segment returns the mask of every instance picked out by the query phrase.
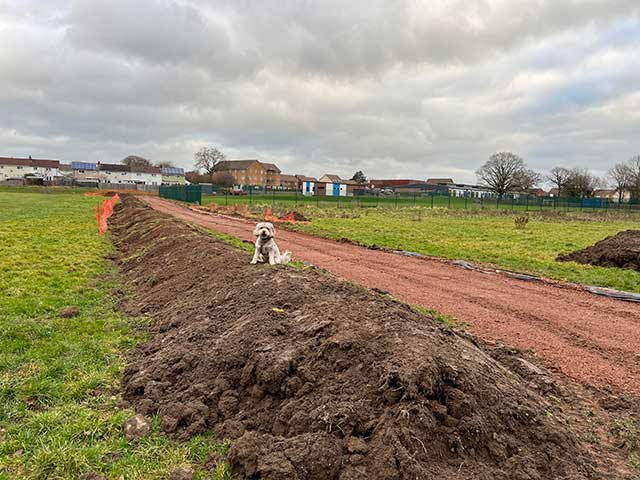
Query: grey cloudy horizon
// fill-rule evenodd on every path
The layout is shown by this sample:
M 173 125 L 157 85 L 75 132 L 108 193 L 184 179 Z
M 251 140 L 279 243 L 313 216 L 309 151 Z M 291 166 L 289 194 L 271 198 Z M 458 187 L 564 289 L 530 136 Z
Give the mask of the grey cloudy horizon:
M 555 166 L 588 167 L 601 176 L 615 163 L 640 153 L 640 3 L 636 0 L 555 0 L 325 1 L 75 0 L 0 0 L 0 156 L 28 156 L 74 161 L 118 162 L 129 153 L 191 169 L 195 150 L 206 145 L 218 146 L 231 158 L 256 158 L 277 164 L 284 172 L 318 176 L 329 172 L 348 177 L 360 169 L 370 178 L 404 178 L 451 177 L 460 182 L 475 182 L 475 171 L 493 152 L 509 150 L 523 157 L 531 168 L 543 172 Z

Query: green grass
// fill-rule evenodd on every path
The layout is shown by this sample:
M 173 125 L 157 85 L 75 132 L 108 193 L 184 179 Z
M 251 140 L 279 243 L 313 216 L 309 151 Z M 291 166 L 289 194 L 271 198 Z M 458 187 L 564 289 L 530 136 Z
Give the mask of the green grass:
M 614 419 L 613 426 L 613 432 L 620 444 L 627 452 L 627 459 L 629 464 L 636 469 L 640 469 L 640 421 L 636 418 L 632 416 L 625 416 Z
M 268 205 L 290 209 L 298 209 L 307 207 L 353 209 L 358 208 L 393 208 L 402 207 L 449 208 L 459 210 L 510 212 L 508 211 L 535 212 L 545 211 L 550 212 L 573 212 L 590 213 L 605 212 L 626 213 L 631 212 L 640 213 L 640 205 L 631 205 L 627 204 L 619 205 L 613 204 L 601 209 L 586 207 L 581 207 L 580 199 L 543 199 L 535 197 L 512 200 L 482 199 L 471 199 L 443 196 L 425 196 L 409 194 L 392 195 L 366 195 L 346 197 L 318 196 L 305 196 L 300 193 L 292 192 L 276 192 L 263 194 L 258 193 L 237 196 L 220 194 L 214 195 L 203 195 L 202 200 L 203 205 L 214 203 L 221 205 L 234 205 L 238 204 L 253 205 Z
M 85 197 L 80 193 L 59 190 L 44 192 L 2 189 L 0 193 L 0 479 L 32 478 L 61 479 L 76 478 L 83 473 L 98 472 L 110 478 L 144 479 L 166 478 L 173 468 L 190 465 L 197 470 L 210 452 L 223 453 L 226 447 L 207 435 L 197 436 L 187 442 L 179 442 L 159 433 L 157 418 L 153 419 L 153 432 L 135 446 L 123 438 L 122 425 L 134 412 L 118 407 L 118 389 L 126 351 L 143 340 L 143 319 L 128 318 L 117 310 L 117 300 L 111 293 L 119 286 L 116 272 L 105 258 L 112 248 L 108 238 L 98 236 L 92 206 L 98 199 Z M 71 305 L 79 307 L 81 314 L 77 318 L 63 319 L 58 317 L 59 310 Z M 218 480 L 231 478 L 227 466 L 221 466 L 212 476 Z M 196 479 L 212 474 L 199 470 Z
M 504 269 L 539 275 L 554 279 L 608 287 L 640 293 L 640 273 L 635 271 L 582 265 L 573 262 L 565 263 L 554 261 L 558 254 L 570 252 L 590 245 L 608 236 L 623 230 L 640 228 L 639 218 L 634 216 L 552 213 L 532 213 L 528 225 L 522 231 L 515 228 L 513 215 L 507 212 L 471 212 L 460 210 L 419 208 L 339 210 L 308 207 L 301 211 L 313 220 L 307 224 L 297 224 L 295 229 L 334 239 L 348 238 L 364 245 L 374 245 L 452 259 L 460 259 L 491 264 Z

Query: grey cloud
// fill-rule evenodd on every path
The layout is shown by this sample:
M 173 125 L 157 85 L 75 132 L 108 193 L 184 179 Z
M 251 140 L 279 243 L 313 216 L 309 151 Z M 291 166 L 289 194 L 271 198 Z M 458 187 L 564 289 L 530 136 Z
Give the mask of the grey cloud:
M 636 153 L 640 100 L 639 80 L 640 44 L 632 33 L 640 23 L 637 1 L 493 1 L 483 0 L 444 2 L 378 1 L 358 2 L 142 0 L 97 1 L 0 3 L 0 27 L 4 39 L 0 47 L 0 138 L 6 154 L 56 156 L 66 161 L 97 159 L 114 162 L 132 152 L 190 167 L 193 153 L 201 144 L 220 144 L 230 157 L 256 156 L 279 164 L 286 172 L 318 175 L 331 170 L 346 176 L 361 168 L 370 176 L 452 176 L 462 181 L 473 181 L 476 166 L 495 150 L 511 149 L 523 155 L 534 168 L 545 169 L 560 164 L 606 170 L 606 163 Z

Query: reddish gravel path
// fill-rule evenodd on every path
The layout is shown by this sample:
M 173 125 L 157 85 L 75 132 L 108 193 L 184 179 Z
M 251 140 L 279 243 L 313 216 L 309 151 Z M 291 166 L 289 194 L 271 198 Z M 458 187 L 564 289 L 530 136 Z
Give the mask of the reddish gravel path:
M 600 386 L 608 385 L 628 393 L 640 394 L 640 306 L 593 295 L 585 292 L 538 283 L 517 280 L 500 275 L 470 271 L 434 260 L 413 258 L 365 248 L 280 229 L 278 237 L 279 248 L 293 251 L 294 259 L 307 261 L 336 275 L 371 288 L 379 288 L 406 302 L 432 308 L 469 324 L 476 335 L 488 340 L 500 340 L 515 347 L 532 349 L 552 368 L 557 368 L 574 379 Z M 239 219 L 198 213 L 180 205 L 154 197 L 142 197 L 152 207 L 186 221 L 252 241 L 252 223 Z

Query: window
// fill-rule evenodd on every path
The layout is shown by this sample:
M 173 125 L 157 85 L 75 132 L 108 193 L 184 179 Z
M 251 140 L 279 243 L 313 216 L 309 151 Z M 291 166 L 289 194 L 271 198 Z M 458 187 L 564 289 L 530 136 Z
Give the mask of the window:
M 121 172 L 121 175 L 124 176 L 125 176 L 127 172 Z
M 18 171 L 19 170 L 23 169 L 23 166 L 17 166 Z

